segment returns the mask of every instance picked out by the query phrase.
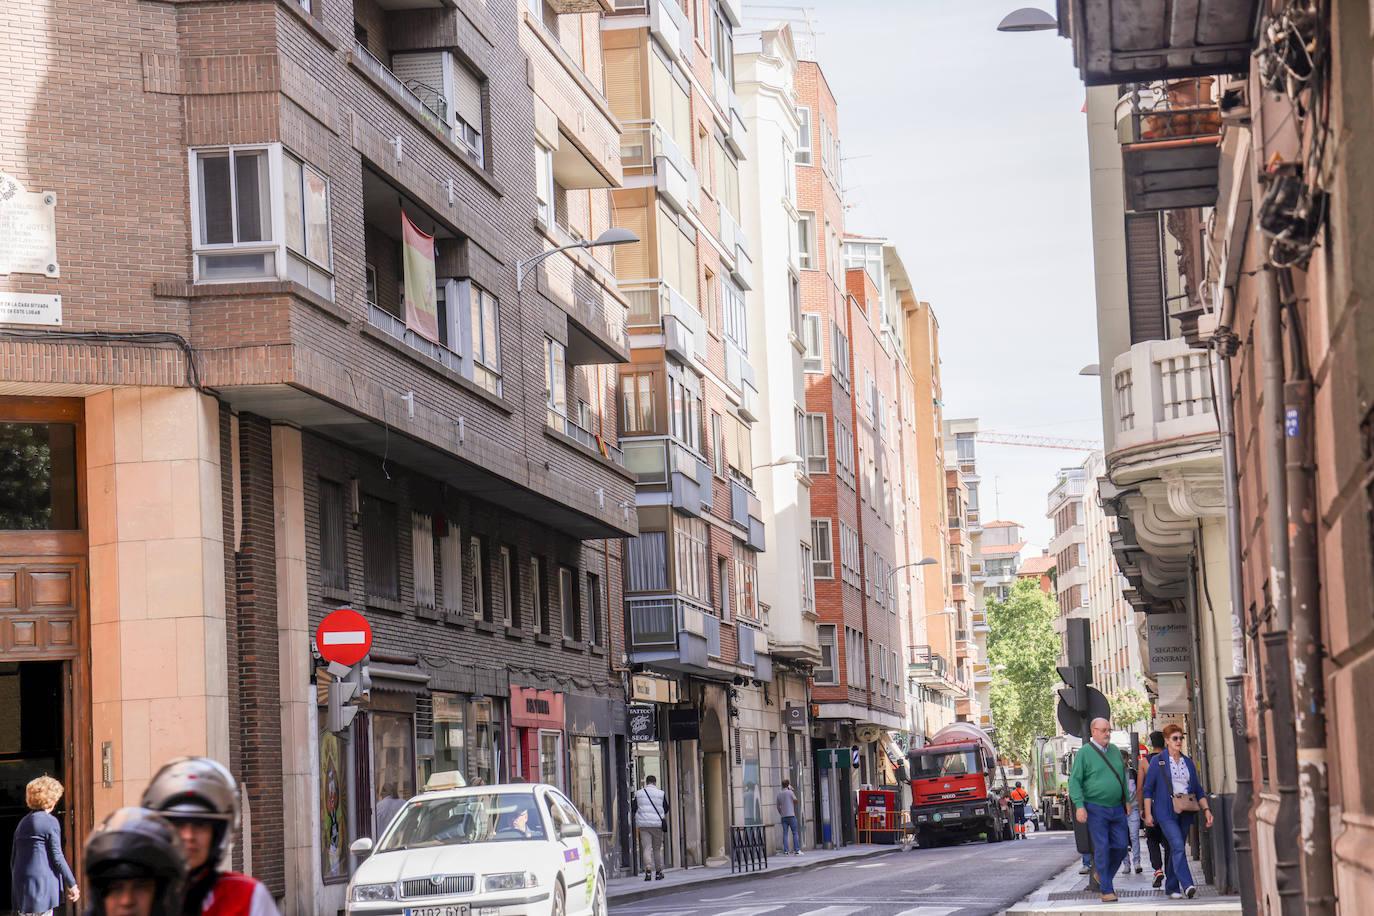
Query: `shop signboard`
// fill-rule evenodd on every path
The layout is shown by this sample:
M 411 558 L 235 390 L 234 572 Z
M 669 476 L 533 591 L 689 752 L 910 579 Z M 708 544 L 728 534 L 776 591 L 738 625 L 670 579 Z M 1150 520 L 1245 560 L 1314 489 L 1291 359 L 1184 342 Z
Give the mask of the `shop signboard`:
M 656 707 L 649 704 L 630 704 L 628 711 L 629 739 L 634 742 L 656 742 L 658 738 Z
M 698 740 L 700 735 L 700 727 L 696 709 L 690 708 L 668 709 L 668 738 L 673 741 L 686 740 Z
M 1149 669 L 1156 674 L 1163 672 L 1190 672 L 1192 665 L 1192 635 L 1187 614 L 1179 613 L 1164 614 L 1150 614 L 1146 617 Z

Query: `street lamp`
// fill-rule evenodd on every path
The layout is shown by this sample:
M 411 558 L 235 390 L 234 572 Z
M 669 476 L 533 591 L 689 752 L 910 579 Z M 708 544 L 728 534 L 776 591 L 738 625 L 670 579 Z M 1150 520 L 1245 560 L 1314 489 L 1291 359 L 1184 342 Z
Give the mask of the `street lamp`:
M 1054 16 L 1047 12 L 1038 8 L 1026 7 L 1015 10 L 1004 17 L 997 27 L 998 31 L 1009 32 L 1024 32 L 1056 29 L 1059 23 Z
M 750 472 L 751 474 L 756 471 L 761 469 L 789 464 L 800 466 L 804 460 L 798 455 L 789 453 L 774 461 L 767 463 L 754 466 Z
M 1100 366 L 1098 363 L 1092 363 L 1084 366 L 1078 373 L 1080 376 L 1095 377 L 1101 375 Z
M 893 576 L 897 572 L 907 568 L 917 567 L 938 564 L 938 560 L 932 557 L 926 557 L 918 561 L 901 565 L 892 569 L 887 572 L 886 591 L 890 593 L 892 589 Z M 938 613 L 945 613 L 954 609 L 948 609 Z
M 593 241 L 584 240 L 544 251 L 530 258 L 517 260 L 516 264 L 517 280 L 517 294 L 521 292 L 525 274 L 540 262 L 555 254 L 572 249 L 590 249 L 595 247 L 610 246 L 640 242 L 639 237 L 630 230 L 619 227 L 611 227 L 602 233 Z

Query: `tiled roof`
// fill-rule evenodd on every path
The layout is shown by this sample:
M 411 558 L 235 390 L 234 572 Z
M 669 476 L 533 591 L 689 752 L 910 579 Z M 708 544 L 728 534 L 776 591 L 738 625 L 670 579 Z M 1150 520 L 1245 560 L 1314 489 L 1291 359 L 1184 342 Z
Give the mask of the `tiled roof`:
M 1001 520 L 997 520 L 983 523 L 982 528 L 1020 527 L 1019 524 L 1014 522 Z
M 1018 553 L 1025 548 L 1027 542 L 1022 541 L 1007 545 L 982 545 L 981 550 L 982 556 L 1010 556 Z
M 1056 561 L 1054 557 L 1047 555 L 1028 557 L 1017 571 L 1017 576 L 1038 576 L 1046 573 L 1055 566 Z

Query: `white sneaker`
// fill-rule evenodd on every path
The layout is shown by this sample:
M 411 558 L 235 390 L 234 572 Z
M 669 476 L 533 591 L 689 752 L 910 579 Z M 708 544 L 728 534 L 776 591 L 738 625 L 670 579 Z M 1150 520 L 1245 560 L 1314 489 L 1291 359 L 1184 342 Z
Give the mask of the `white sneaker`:
M 1190 899 L 1195 897 L 1197 892 L 1196 886 L 1190 886 L 1184 890 L 1184 896 Z
M 1172 899 L 1183 899 L 1183 894 L 1179 892 L 1173 892 L 1168 895 Z

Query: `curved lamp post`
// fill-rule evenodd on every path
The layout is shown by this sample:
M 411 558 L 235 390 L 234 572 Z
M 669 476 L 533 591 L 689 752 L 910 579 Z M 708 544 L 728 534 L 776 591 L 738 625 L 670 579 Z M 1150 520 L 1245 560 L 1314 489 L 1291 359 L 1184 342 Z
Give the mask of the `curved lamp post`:
M 529 270 L 545 259 L 555 254 L 572 249 L 590 249 L 596 247 L 634 243 L 640 241 L 639 237 L 630 230 L 619 227 L 611 227 L 602 233 L 594 240 L 585 240 L 547 250 L 527 259 L 518 259 L 516 264 L 517 282 L 517 294 L 522 290 L 523 278 Z

